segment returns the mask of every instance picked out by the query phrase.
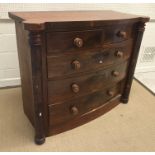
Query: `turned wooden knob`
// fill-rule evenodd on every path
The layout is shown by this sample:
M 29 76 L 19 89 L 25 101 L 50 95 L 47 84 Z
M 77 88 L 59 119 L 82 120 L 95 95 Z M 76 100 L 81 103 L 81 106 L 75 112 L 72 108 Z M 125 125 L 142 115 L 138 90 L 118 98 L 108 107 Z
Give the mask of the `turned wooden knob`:
M 127 33 L 124 31 L 119 31 L 118 34 L 118 36 L 125 39 L 127 37 Z
M 78 60 L 74 60 L 72 63 L 72 67 L 76 70 L 80 69 L 81 65 L 79 61 Z
M 123 52 L 121 51 L 117 51 L 116 54 L 116 56 L 120 58 L 123 57 Z
M 112 90 L 108 90 L 107 93 L 108 95 L 112 97 L 113 95 L 114 97 L 114 92 Z
M 74 45 L 80 48 L 81 47 L 83 46 L 83 40 L 80 38 L 75 38 L 74 41 Z
M 119 76 L 119 72 L 118 71 L 114 71 L 113 70 L 112 75 L 116 77 Z
M 71 112 L 73 115 L 77 115 L 79 112 L 78 108 L 76 106 L 72 106 L 70 110 L 71 110 Z
M 72 86 L 72 90 L 74 93 L 78 93 L 80 89 L 78 85 L 76 84 L 72 84 L 71 88 Z

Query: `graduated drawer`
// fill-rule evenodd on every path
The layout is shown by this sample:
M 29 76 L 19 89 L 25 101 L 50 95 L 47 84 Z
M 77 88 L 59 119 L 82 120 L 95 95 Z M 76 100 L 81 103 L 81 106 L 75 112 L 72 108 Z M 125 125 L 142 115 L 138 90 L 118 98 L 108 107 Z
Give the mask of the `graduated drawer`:
M 128 39 L 133 38 L 134 33 L 133 32 L 133 25 L 129 24 L 128 25 L 124 24 L 116 24 L 118 25 L 113 25 L 105 26 L 101 29 L 93 30 L 80 31 L 62 32 L 49 32 L 46 34 L 47 46 L 47 52 L 50 53 L 66 52 L 71 51 L 78 51 L 84 49 L 90 49 L 94 48 L 101 47 L 105 44 L 120 42 Z
M 104 90 L 92 93 L 92 94 L 75 99 L 67 101 L 62 104 L 49 105 L 49 122 L 51 129 L 59 128 L 64 125 L 70 123 L 76 119 L 77 119 L 83 116 L 83 115 L 87 115 L 88 113 L 93 112 L 101 106 L 102 106 L 107 103 L 106 102 L 110 100 L 116 96 L 121 94 L 122 88 L 122 87 L 121 83 L 118 83 L 118 84 L 111 86 L 106 87 Z M 112 95 L 108 93 L 111 92 L 112 94 Z
M 126 72 L 128 63 L 127 61 L 116 66 L 112 66 L 104 70 L 99 70 L 92 73 L 86 74 L 83 75 L 70 78 L 66 78 L 61 80 L 54 80 L 48 81 L 48 104 L 59 104 L 63 102 L 64 100 L 68 100 L 72 98 L 74 98 L 92 93 L 97 91 L 102 90 L 109 85 L 116 83 L 122 80 L 126 76 Z
M 71 76 L 74 74 L 78 74 L 82 72 L 88 72 L 94 70 L 96 70 L 96 68 L 105 67 L 111 65 L 115 63 L 119 63 L 129 58 L 132 50 L 132 46 L 133 40 L 128 40 L 128 41 L 120 43 L 121 44 L 112 44 L 111 46 L 100 49 L 87 50 L 73 53 L 71 52 L 70 52 L 67 54 L 63 54 L 52 56 L 48 56 L 47 58 L 47 62 L 48 78 L 56 78 L 56 79 L 63 76 Z

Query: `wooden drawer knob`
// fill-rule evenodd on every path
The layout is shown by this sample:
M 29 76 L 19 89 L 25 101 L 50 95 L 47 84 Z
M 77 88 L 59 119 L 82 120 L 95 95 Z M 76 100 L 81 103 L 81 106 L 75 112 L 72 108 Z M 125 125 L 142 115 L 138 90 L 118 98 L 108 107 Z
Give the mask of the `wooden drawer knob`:
M 118 34 L 118 36 L 125 39 L 127 37 L 127 33 L 124 31 L 119 31 Z
M 114 96 L 114 92 L 112 90 L 108 90 L 107 93 L 110 97 L 113 97 Z
M 79 112 L 78 108 L 76 106 L 72 106 L 70 110 L 71 110 L 71 112 L 73 115 L 77 115 Z
M 74 60 L 72 63 L 72 65 L 73 69 L 77 70 L 80 69 L 81 65 L 79 61 L 78 60 Z
M 117 51 L 116 54 L 116 56 L 120 58 L 123 57 L 123 52 L 119 51 Z
M 113 70 L 112 75 L 116 77 L 119 76 L 119 72 L 118 71 L 114 71 Z
M 80 38 L 75 38 L 74 41 L 74 45 L 80 48 L 81 47 L 83 46 L 83 40 Z
M 78 93 L 80 89 L 78 85 L 76 84 L 72 84 L 71 88 L 72 86 L 72 90 L 74 93 Z

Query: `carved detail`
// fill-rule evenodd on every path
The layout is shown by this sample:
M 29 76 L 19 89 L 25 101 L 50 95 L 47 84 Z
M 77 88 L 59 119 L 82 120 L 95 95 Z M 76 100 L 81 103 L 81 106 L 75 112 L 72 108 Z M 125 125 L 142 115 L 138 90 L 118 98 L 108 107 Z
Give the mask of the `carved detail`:
M 144 32 L 145 30 L 145 28 L 146 24 L 142 22 L 140 23 L 139 24 L 138 31 Z
M 143 35 L 143 33 L 145 29 L 145 24 L 144 22 L 140 22 L 139 24 L 138 22 L 137 29 L 137 36 L 136 36 L 134 48 L 130 59 L 129 67 L 130 69 L 129 68 L 127 78 L 126 80 L 124 90 L 121 98 L 121 102 L 123 103 L 127 103 L 128 101 L 131 88 L 133 77 L 134 72 L 138 56 L 141 43 Z
M 41 35 L 40 33 L 36 32 L 31 32 L 29 35 L 29 40 L 31 47 L 32 45 L 36 46 L 40 46 L 42 44 Z
M 33 88 L 34 96 L 34 101 L 35 123 L 35 140 L 36 144 L 40 144 L 44 143 L 45 139 L 44 122 L 43 103 L 42 90 L 42 51 L 41 47 L 42 41 L 42 36 L 41 32 L 37 31 L 33 32 L 30 32 L 29 37 L 29 41 L 31 48 L 31 55 L 32 73 Z

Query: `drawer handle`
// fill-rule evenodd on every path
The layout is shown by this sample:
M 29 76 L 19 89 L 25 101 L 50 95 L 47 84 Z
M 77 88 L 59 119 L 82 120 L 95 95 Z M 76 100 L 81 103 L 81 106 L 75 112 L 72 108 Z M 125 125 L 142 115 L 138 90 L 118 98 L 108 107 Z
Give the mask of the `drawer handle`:
M 83 40 L 80 38 L 75 38 L 74 41 L 74 45 L 80 48 L 81 47 L 83 46 Z
M 114 96 L 114 92 L 110 90 L 109 91 L 108 89 L 107 94 L 112 97 Z
M 119 51 L 117 51 L 116 54 L 116 56 L 120 58 L 123 57 L 123 52 Z
M 72 84 L 71 88 L 72 86 L 72 90 L 74 93 L 78 93 L 80 91 L 80 87 L 76 84 Z
M 71 110 L 71 112 L 73 115 L 77 115 L 79 112 L 78 108 L 76 106 L 72 106 L 70 110 Z
M 113 71 L 112 74 L 113 76 L 118 77 L 119 76 L 119 72 L 117 71 Z
M 74 60 L 72 63 L 72 67 L 76 70 L 77 70 L 81 68 L 81 65 L 79 61 L 78 60 Z
M 125 39 L 127 37 L 127 33 L 124 31 L 119 31 L 118 34 L 118 36 Z

